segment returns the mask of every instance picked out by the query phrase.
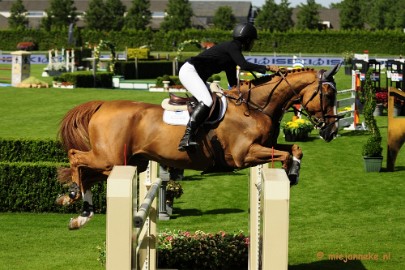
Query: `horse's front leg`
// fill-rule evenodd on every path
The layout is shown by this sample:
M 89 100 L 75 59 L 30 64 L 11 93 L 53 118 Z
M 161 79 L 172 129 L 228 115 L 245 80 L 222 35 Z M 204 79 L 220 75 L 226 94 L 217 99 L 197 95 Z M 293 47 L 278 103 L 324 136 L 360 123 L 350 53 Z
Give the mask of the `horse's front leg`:
M 292 144 L 280 144 L 276 145 L 277 149 L 287 151 L 292 154 L 292 158 L 288 167 L 288 169 L 286 169 L 290 182 L 291 185 L 296 185 L 297 183 L 298 185 L 301 162 L 303 155 L 302 149 L 296 144 L 290 145 Z
M 85 225 L 94 216 L 93 203 L 93 195 L 90 188 L 86 189 L 83 195 L 83 206 L 81 215 L 75 218 L 71 218 L 70 222 L 69 223 L 69 229 L 78 229 Z
M 250 166 L 271 162 L 278 161 L 282 162 L 282 166 L 286 172 L 290 180 L 290 184 L 294 185 L 298 183 L 300 167 L 301 160 L 303 155 L 302 150 L 298 145 L 277 145 L 277 149 L 265 147 L 257 144 L 253 144 L 246 155 L 244 161 L 245 165 Z

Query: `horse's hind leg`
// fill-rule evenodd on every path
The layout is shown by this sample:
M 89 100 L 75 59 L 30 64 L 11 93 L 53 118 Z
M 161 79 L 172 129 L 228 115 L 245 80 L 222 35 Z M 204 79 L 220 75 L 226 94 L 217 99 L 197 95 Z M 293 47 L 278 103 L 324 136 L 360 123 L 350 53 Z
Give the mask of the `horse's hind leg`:
M 68 205 L 79 199 L 83 196 L 84 202 L 82 214 L 79 217 L 71 219 L 69 226 L 70 229 L 78 229 L 84 225 L 93 217 L 94 213 L 92 207 L 92 194 L 90 188 L 94 182 L 105 180 L 113 165 L 106 160 L 108 159 L 95 156 L 93 151 L 84 152 L 79 150 L 71 149 L 68 154 L 72 172 L 72 183 L 69 189 L 69 194 L 61 201 L 64 205 Z
M 85 156 L 88 152 L 84 152 L 73 149 L 68 151 L 68 157 L 70 162 L 71 172 L 71 183 L 68 190 L 68 195 L 58 197 L 56 203 L 65 206 L 72 205 L 75 201 L 79 200 L 84 192 L 83 186 L 80 174 L 80 167 L 85 165 L 82 160 L 81 156 Z

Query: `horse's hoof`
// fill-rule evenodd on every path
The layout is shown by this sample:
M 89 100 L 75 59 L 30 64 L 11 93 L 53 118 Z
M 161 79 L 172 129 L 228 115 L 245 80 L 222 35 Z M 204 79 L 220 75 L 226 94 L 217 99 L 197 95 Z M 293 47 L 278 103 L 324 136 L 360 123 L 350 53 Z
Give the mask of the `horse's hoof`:
M 65 195 L 60 194 L 55 201 L 56 204 L 58 205 L 65 206 L 70 205 L 71 200 Z
M 68 225 L 69 230 L 75 230 L 80 228 L 80 226 L 78 226 L 78 224 L 77 219 L 71 218 Z
M 93 215 L 88 216 L 90 217 L 86 217 L 80 216 L 76 218 L 71 218 L 68 226 L 69 230 L 74 230 L 79 229 L 89 222 L 91 218 Z
M 303 155 L 302 149 L 301 149 L 299 145 L 295 144 L 292 147 L 292 153 L 293 157 L 297 158 L 298 159 L 302 159 Z

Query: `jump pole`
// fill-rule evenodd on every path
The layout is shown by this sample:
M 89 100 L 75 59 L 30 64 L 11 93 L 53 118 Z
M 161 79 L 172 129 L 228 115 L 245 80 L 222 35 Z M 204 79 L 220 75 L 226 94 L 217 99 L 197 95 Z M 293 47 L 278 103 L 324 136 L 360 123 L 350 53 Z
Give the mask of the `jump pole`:
M 287 174 L 283 169 L 276 168 L 268 168 L 266 163 L 266 166 L 261 165 L 250 168 L 250 234 L 249 259 L 249 270 L 266 269 L 288 269 L 288 240 L 290 183 Z

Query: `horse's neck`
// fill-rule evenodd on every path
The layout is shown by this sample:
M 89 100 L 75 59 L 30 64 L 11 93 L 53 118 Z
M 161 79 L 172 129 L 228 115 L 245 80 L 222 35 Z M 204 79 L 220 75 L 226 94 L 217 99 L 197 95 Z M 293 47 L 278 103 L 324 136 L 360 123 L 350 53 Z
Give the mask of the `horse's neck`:
M 285 75 L 285 77 L 271 77 L 267 82 L 263 82 L 256 86 L 254 85 L 244 84 L 240 86 L 240 92 L 249 105 L 255 109 L 259 109 L 269 116 L 281 117 L 288 105 L 294 99 L 301 95 L 301 91 L 311 84 L 315 82 L 316 78 L 315 72 L 312 70 L 305 70 L 307 71 L 290 72 Z M 238 93 L 238 89 L 234 89 L 235 92 Z

